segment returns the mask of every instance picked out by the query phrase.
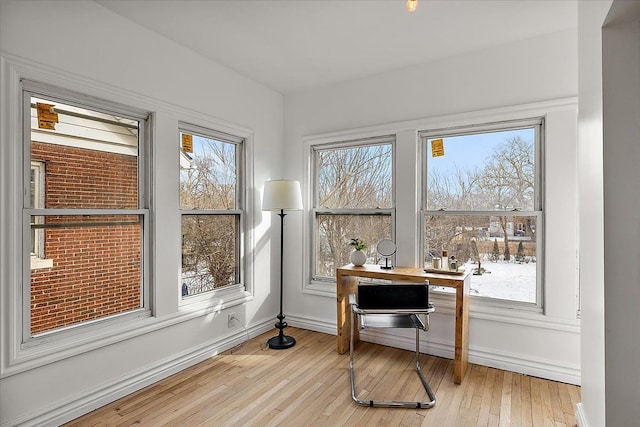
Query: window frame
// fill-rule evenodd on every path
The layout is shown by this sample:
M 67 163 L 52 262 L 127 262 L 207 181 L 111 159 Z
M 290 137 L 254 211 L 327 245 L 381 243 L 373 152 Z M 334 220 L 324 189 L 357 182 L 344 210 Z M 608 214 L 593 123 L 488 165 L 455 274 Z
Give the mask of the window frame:
M 31 251 L 31 270 L 46 268 L 51 268 L 53 263 L 52 260 L 45 260 L 44 241 L 44 234 L 43 230 L 32 230 L 33 247 L 33 251 Z M 34 173 L 33 178 L 34 187 L 33 192 L 35 204 L 35 207 L 39 208 L 43 207 L 44 201 L 44 188 L 45 166 L 44 162 L 31 160 L 30 171 Z
M 545 217 L 544 202 L 544 153 L 545 116 L 534 117 L 457 126 L 424 130 L 418 132 L 420 142 L 421 164 L 419 235 L 420 236 L 419 255 L 421 260 L 425 260 L 425 216 L 496 216 L 496 212 L 502 212 L 508 216 L 531 216 L 536 218 L 536 302 L 532 303 L 485 296 L 472 295 L 472 298 L 480 300 L 491 306 L 506 308 L 517 308 L 521 310 L 542 313 L 544 309 L 544 265 L 545 261 L 544 234 L 545 227 L 544 222 Z M 428 179 L 427 158 L 430 148 L 428 143 L 430 139 L 524 129 L 534 128 L 534 201 L 533 210 L 501 211 L 475 210 L 439 210 L 427 209 L 428 203 Z M 439 293 L 437 289 L 433 293 Z
M 183 306 L 205 302 L 213 298 L 232 293 L 247 293 L 247 273 L 245 240 L 247 235 L 246 220 L 246 165 L 247 138 L 218 130 L 185 122 L 178 121 L 178 134 L 187 133 L 213 139 L 218 141 L 235 145 L 236 186 L 235 191 L 235 209 L 230 210 L 212 209 L 183 209 L 179 205 L 180 225 L 181 230 L 183 216 L 190 215 L 220 215 L 225 216 L 234 215 L 236 219 L 237 233 L 235 237 L 237 250 L 236 263 L 236 283 L 220 287 L 193 295 L 182 296 L 181 292 L 182 280 L 182 260 L 180 264 L 180 279 L 178 283 L 177 292 L 179 296 L 179 305 Z M 182 255 L 182 235 L 180 241 L 180 251 Z M 180 153 L 180 145 L 177 149 Z M 177 172 L 180 173 L 180 167 Z
M 150 250 L 151 220 L 150 210 L 151 172 L 150 131 L 152 127 L 152 117 L 149 112 L 106 100 L 93 97 L 60 87 L 30 80 L 22 79 L 20 85 L 21 114 L 18 118 L 22 124 L 21 144 L 22 148 L 22 179 L 21 186 L 23 192 L 21 213 L 22 245 L 20 253 L 22 260 L 22 280 L 20 286 L 22 301 L 18 308 L 19 312 L 17 318 L 21 329 L 20 349 L 25 351 L 34 350 L 52 343 L 72 342 L 83 336 L 110 326 L 126 324 L 136 319 L 151 317 L 151 254 Z M 65 215 L 97 215 L 138 216 L 141 225 L 140 308 L 70 325 L 31 335 L 31 274 L 30 257 L 25 256 L 27 248 L 31 247 L 31 229 L 30 222 L 32 216 Z M 30 201 L 31 167 L 31 97 L 42 98 L 61 103 L 86 108 L 93 111 L 109 114 L 138 121 L 138 147 L 137 158 L 138 200 L 136 209 L 95 209 L 77 208 L 69 209 L 33 208 Z
M 395 184 L 396 134 L 389 135 L 374 136 L 352 139 L 336 140 L 329 142 L 322 142 L 309 145 L 311 172 L 309 181 L 311 189 L 310 234 L 309 280 L 311 284 L 320 285 L 335 284 L 335 277 L 319 276 L 316 272 L 317 253 L 316 248 L 316 233 L 318 225 L 318 215 L 353 215 L 358 216 L 362 215 L 373 216 L 378 215 L 391 217 L 391 239 L 395 241 L 396 231 L 396 188 Z M 363 209 L 345 208 L 331 209 L 318 207 L 319 201 L 318 181 L 319 169 L 319 163 L 317 159 L 318 152 L 323 151 L 387 144 L 391 144 L 391 177 L 392 181 L 391 190 L 392 207 L 386 208 L 375 208 Z M 391 259 L 395 265 L 395 255 Z M 375 242 L 366 242 L 370 245 Z

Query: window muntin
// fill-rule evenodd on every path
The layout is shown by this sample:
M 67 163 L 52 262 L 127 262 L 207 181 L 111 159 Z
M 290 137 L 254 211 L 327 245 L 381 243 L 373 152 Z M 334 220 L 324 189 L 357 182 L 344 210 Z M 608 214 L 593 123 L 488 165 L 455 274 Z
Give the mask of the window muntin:
M 541 305 L 541 286 L 542 210 L 540 181 L 541 119 L 482 128 L 449 130 L 422 133 L 425 159 L 424 180 L 424 264 L 430 266 L 434 256 L 441 256 L 443 250 L 456 257 L 464 268 L 476 272 L 479 267 L 484 274 L 472 276 L 470 294 L 500 300 Z M 432 146 L 434 140 L 442 140 L 444 156 L 433 156 Z
M 393 210 L 394 206 L 393 183 L 393 137 L 384 137 L 312 147 L 312 152 L 314 167 L 314 218 L 313 251 L 314 255 L 312 276 L 316 280 L 334 280 L 335 268 L 349 263 L 349 255 L 352 249 L 348 242 L 353 238 L 360 238 L 367 243 L 368 247 L 365 251 L 368 263 L 377 263 L 378 259 L 375 250 L 375 243 L 384 238 L 393 239 Z
M 22 256 L 31 256 L 30 270 L 24 272 L 23 343 L 37 337 L 148 308 L 144 280 L 148 207 L 142 196 L 147 181 L 142 177 L 142 151 L 147 114 L 122 109 L 114 104 L 51 88 L 47 89 L 24 82 L 25 164 L 31 166 L 25 175 L 24 222 L 25 237 Z M 44 103 L 50 115 L 43 118 L 37 111 Z
M 180 198 L 182 241 L 181 294 L 183 298 L 205 293 L 241 282 L 241 273 L 242 195 L 241 167 L 243 138 L 189 125 L 181 125 L 180 140 Z

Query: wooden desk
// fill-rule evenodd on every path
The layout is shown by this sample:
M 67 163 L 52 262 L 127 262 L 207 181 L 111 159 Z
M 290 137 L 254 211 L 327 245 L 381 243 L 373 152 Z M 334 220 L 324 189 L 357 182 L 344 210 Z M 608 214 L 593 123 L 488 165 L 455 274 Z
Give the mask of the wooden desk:
M 468 271 L 461 275 L 426 273 L 421 268 L 405 267 L 395 267 L 389 270 L 382 269 L 377 265 L 365 265 L 361 267 L 356 267 L 352 265 L 347 265 L 336 270 L 337 316 L 337 349 L 339 354 L 345 353 L 349 348 L 350 317 L 348 295 L 352 293 L 356 294 L 358 278 L 366 278 L 381 279 L 401 282 L 424 283 L 427 278 L 432 285 L 456 288 L 456 304 L 454 370 L 454 382 L 460 384 L 465 374 L 468 363 L 468 339 L 470 275 Z

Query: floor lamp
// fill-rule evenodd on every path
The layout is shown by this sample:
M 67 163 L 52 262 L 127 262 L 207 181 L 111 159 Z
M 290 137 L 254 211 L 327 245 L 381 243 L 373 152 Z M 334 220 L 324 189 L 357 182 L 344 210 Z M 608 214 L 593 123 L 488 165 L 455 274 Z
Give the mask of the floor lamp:
M 299 181 L 289 180 L 272 180 L 265 182 L 262 207 L 262 211 L 280 211 L 279 215 L 281 219 L 280 232 L 280 311 L 277 317 L 278 321 L 275 326 L 279 331 L 279 335 L 267 340 L 270 349 L 286 349 L 294 346 L 296 342 L 294 338 L 289 336 L 284 335 L 283 330 L 288 325 L 284 320 L 285 316 L 283 313 L 283 260 L 284 238 L 284 219 L 285 215 L 284 211 L 293 210 L 302 210 L 303 208 Z

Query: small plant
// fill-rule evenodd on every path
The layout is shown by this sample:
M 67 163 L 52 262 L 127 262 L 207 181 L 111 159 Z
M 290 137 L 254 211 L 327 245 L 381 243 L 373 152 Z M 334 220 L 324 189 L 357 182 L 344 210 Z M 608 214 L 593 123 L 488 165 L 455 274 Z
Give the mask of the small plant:
M 352 238 L 349 244 L 354 247 L 354 250 L 360 251 L 366 249 L 367 247 L 367 245 L 362 239 L 358 238 Z

